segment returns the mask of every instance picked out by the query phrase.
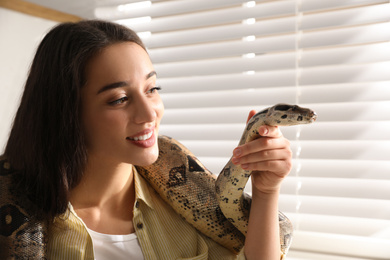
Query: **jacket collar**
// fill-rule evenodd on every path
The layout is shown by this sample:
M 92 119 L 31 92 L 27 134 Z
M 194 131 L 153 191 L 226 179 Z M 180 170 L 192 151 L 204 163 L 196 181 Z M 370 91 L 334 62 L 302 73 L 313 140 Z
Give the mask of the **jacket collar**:
M 151 193 L 151 192 L 155 192 L 153 189 L 147 182 L 138 172 L 134 166 L 133 165 L 133 170 L 135 185 L 136 201 L 138 200 L 142 200 L 149 207 L 153 209 L 154 208 L 153 199 Z

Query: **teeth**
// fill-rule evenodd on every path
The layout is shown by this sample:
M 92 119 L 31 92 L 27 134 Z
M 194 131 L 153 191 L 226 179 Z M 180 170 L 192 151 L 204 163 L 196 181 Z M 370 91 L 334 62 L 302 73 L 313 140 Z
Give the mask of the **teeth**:
M 142 141 L 147 140 L 152 136 L 153 132 L 150 132 L 150 133 L 140 136 L 132 138 L 132 140 L 137 141 Z

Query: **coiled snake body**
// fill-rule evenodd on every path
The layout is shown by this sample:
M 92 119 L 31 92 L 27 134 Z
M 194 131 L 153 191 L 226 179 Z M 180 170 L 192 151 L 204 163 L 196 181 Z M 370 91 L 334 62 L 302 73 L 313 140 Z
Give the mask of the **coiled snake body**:
M 147 180 L 166 202 L 172 206 L 175 211 L 202 233 L 234 252 L 239 252 L 244 244 L 248 221 L 251 198 L 243 190 L 248 180 L 250 173 L 233 164 L 229 161 L 222 171 L 218 178 L 207 170 L 189 150 L 172 138 L 160 136 L 159 141 L 160 156 L 156 162 L 150 166 L 144 167 L 136 167 L 139 173 Z M 45 253 L 47 241 L 47 225 L 30 215 L 31 205 L 22 193 L 12 189 L 12 169 L 6 160 L 2 158 L 0 165 L 0 259 L 18 258 L 25 259 L 29 258 L 38 259 L 45 258 Z M 262 124 L 275 125 L 290 125 L 310 123 L 316 119 L 316 114 L 311 110 L 293 105 L 279 104 L 258 113 L 249 121 L 241 139 L 240 144 L 244 143 L 259 137 L 257 130 Z M 291 223 L 283 213 L 279 212 L 281 251 L 285 254 L 290 246 L 293 228 Z

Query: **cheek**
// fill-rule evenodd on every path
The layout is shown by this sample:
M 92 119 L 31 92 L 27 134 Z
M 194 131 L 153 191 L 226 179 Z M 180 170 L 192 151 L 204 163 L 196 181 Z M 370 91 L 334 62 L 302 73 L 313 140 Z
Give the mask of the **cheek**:
M 121 136 L 121 134 L 125 129 L 126 123 L 125 125 L 126 120 L 125 115 L 116 113 L 112 113 L 112 111 L 102 111 L 95 113 L 86 113 L 84 119 L 84 129 L 86 137 L 87 143 L 90 146 L 94 144 L 101 143 L 105 141 L 110 141 L 117 138 Z
M 161 99 L 162 98 L 160 98 L 156 105 L 156 111 L 158 119 L 159 124 L 164 114 L 164 105 Z
M 96 122 L 94 123 L 98 126 L 97 127 L 101 129 L 101 133 L 102 132 L 109 135 L 118 134 L 126 130 L 126 123 L 128 120 L 127 115 L 123 113 L 116 113 L 104 112 L 99 115 Z

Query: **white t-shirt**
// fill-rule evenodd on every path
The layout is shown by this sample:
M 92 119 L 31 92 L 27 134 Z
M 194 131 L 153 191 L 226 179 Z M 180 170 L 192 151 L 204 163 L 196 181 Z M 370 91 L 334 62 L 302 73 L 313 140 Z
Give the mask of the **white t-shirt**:
M 126 235 L 114 235 L 99 233 L 92 230 L 88 229 L 88 231 L 92 239 L 95 260 L 115 259 L 116 260 L 143 260 L 144 258 L 136 234 L 134 233 Z

